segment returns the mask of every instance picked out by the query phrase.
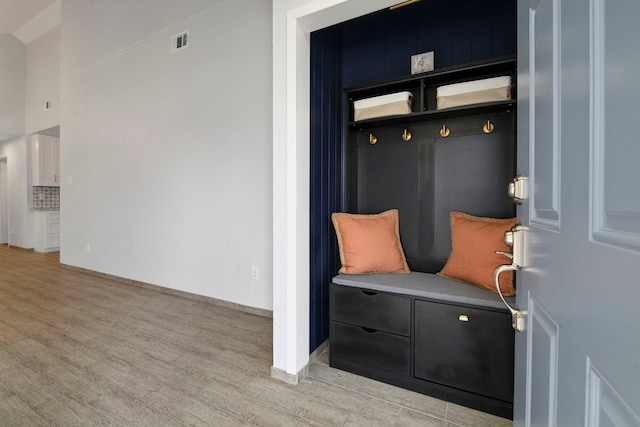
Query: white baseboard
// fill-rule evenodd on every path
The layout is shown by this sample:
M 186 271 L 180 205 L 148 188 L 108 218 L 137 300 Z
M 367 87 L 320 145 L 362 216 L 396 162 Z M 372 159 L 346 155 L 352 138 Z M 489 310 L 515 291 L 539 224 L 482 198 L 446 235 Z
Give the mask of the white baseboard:
M 309 371 L 309 364 L 308 364 L 300 370 L 297 374 L 291 374 L 281 369 L 271 366 L 271 377 L 289 384 L 296 385 L 301 381 L 308 375 Z

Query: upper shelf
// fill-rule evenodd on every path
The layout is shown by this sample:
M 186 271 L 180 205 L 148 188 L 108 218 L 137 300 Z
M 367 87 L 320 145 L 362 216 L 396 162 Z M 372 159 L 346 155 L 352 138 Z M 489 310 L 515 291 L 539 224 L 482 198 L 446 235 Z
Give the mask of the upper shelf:
M 515 109 L 516 100 L 513 100 L 478 104 L 461 107 L 456 107 L 439 110 L 430 110 L 403 115 L 390 116 L 359 121 L 355 122 L 351 121 L 350 125 L 357 127 L 366 128 L 377 126 L 393 125 L 403 123 L 412 123 L 429 120 L 444 119 L 483 114 L 509 112 Z
M 435 94 L 438 86 L 472 80 L 493 77 L 501 75 L 508 75 L 512 77 L 512 82 L 515 83 L 516 58 L 509 57 L 487 62 L 473 63 L 458 67 L 452 67 L 393 80 L 389 80 L 370 85 L 349 88 L 345 90 L 349 99 L 349 125 L 364 128 L 385 125 L 465 116 L 477 114 L 505 112 L 515 109 L 515 89 L 512 93 L 512 100 L 507 101 L 493 102 L 437 110 Z M 411 114 L 377 118 L 353 122 L 353 101 L 360 99 L 397 92 L 399 91 L 410 91 L 414 95 L 414 100 Z

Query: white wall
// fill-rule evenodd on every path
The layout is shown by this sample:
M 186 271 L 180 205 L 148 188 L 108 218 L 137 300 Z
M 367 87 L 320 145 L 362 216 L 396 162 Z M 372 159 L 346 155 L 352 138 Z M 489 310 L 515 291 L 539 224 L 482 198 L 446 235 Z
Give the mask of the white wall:
M 18 137 L 24 135 L 25 125 L 25 99 L 26 49 L 25 45 L 13 36 L 9 34 L 0 34 L 0 141 Z
M 94 2 L 67 0 L 62 4 L 61 47 L 61 172 L 61 259 L 64 263 L 263 309 L 272 309 L 271 254 L 272 191 L 271 148 L 272 125 L 271 64 L 271 2 L 248 0 L 219 1 L 189 0 L 178 2 L 151 0 Z M 170 54 L 170 36 L 188 28 L 190 46 L 185 50 Z M 260 268 L 260 280 L 251 281 L 251 266 Z
M 27 138 L 23 136 L 15 139 L 0 142 L 0 159 L 6 159 L 7 172 L 6 174 L 7 180 L 6 184 L 7 190 L 8 213 L 9 221 L 9 239 L 8 243 L 13 246 L 24 248 L 32 248 L 32 219 L 31 212 L 28 207 L 27 188 Z
M 58 26 L 32 42 L 27 47 L 26 84 L 26 133 L 30 134 L 59 125 L 60 121 L 59 110 L 60 86 L 60 27 Z M 44 110 L 44 100 L 51 100 L 51 106 L 50 110 Z

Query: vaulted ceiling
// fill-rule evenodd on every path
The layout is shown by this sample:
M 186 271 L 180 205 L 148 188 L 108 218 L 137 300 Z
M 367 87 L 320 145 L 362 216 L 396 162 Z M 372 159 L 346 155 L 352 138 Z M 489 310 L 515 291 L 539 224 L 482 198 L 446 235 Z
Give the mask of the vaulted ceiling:
M 7 33 L 13 33 L 39 13 L 56 1 L 54 0 L 0 0 L 0 34 Z

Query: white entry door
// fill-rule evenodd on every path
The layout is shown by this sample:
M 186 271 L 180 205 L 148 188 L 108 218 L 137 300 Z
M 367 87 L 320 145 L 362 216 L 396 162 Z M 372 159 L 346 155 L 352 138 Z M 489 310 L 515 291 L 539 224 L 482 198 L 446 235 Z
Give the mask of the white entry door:
M 516 333 L 516 380 L 514 419 L 517 426 L 605 427 L 616 426 L 640 426 L 640 209 L 640 0 L 518 0 L 518 173 L 529 177 L 529 199 L 518 208 L 518 218 L 525 228 L 524 268 L 517 273 L 517 304 L 526 314 L 525 331 Z

